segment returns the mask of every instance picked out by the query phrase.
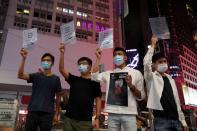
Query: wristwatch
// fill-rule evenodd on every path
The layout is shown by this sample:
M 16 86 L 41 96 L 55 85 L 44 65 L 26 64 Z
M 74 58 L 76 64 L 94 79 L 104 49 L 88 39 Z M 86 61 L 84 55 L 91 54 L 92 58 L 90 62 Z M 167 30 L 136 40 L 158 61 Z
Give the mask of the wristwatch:
M 98 119 L 100 120 L 100 115 L 96 115 L 95 120 Z

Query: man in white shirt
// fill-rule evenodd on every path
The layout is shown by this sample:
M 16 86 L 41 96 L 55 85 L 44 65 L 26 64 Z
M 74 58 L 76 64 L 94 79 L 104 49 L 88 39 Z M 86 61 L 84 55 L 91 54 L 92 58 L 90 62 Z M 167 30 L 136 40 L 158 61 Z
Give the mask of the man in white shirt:
M 135 100 L 140 100 L 144 99 L 145 95 L 144 88 L 144 82 L 142 74 L 137 70 L 127 67 L 126 64 L 127 59 L 126 52 L 123 48 L 118 47 L 114 49 L 113 53 L 114 59 L 115 69 L 111 71 L 101 72 L 103 73 L 98 73 L 101 56 L 102 51 L 98 48 L 95 54 L 96 54 L 96 62 L 95 66 L 93 70 L 92 79 L 102 82 L 106 83 L 107 86 L 106 91 L 106 99 L 105 112 L 109 112 L 109 122 L 108 127 L 109 125 L 109 131 L 120 131 L 121 125 L 123 126 L 124 130 L 125 131 L 137 131 L 136 120 L 136 115 L 138 114 L 137 109 L 137 101 Z M 121 86 L 121 88 L 119 87 L 117 86 Z M 126 84 L 123 83 L 125 82 Z
M 175 82 L 170 75 L 164 73 L 168 70 L 167 59 L 162 53 L 158 53 L 153 55 L 158 39 L 156 36 L 153 36 L 151 40 L 151 46 L 145 56 L 144 61 L 144 75 L 148 91 L 148 99 L 147 106 L 149 109 L 153 109 L 154 121 L 154 131 L 182 131 L 181 125 L 181 123 L 184 128 L 184 131 L 188 130 L 187 129 L 187 124 L 186 124 L 184 115 L 181 109 L 180 102 Z M 154 68 L 154 72 L 153 73 L 152 68 Z

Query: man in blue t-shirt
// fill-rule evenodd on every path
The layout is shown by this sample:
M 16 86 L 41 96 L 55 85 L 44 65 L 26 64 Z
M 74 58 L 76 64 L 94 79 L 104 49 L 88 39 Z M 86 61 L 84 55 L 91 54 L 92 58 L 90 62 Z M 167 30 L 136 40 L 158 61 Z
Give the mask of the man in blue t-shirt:
M 64 77 L 70 86 L 70 94 L 68 102 L 66 111 L 65 126 L 64 130 L 67 131 L 91 131 L 92 129 L 92 119 L 94 102 L 95 99 L 96 106 L 96 110 L 95 127 L 98 131 L 99 127 L 99 120 L 101 109 L 101 97 L 102 95 L 99 83 L 91 80 L 91 74 L 92 60 L 87 57 L 81 57 L 78 61 L 78 71 L 79 69 L 81 75 L 79 76 L 75 76 L 73 75 L 65 69 L 64 68 L 64 58 L 65 48 L 64 44 L 60 44 L 60 57 L 59 70 L 60 72 Z
M 52 122 L 54 115 L 54 108 L 55 94 L 61 91 L 61 85 L 59 77 L 55 75 L 51 72 L 51 69 L 54 63 L 54 56 L 48 53 L 46 53 L 42 56 L 41 61 L 41 65 L 43 70 L 41 72 L 28 74 L 24 73 L 24 69 L 26 58 L 28 53 L 26 49 L 21 49 L 20 53 L 22 57 L 22 59 L 18 72 L 18 78 L 25 80 L 27 80 L 28 83 L 32 83 L 32 94 L 29 105 L 28 106 L 28 113 L 26 121 L 25 131 L 37 131 L 38 126 L 39 127 L 41 131 L 51 131 L 52 126 Z M 58 108 L 59 102 L 58 102 L 56 107 Z

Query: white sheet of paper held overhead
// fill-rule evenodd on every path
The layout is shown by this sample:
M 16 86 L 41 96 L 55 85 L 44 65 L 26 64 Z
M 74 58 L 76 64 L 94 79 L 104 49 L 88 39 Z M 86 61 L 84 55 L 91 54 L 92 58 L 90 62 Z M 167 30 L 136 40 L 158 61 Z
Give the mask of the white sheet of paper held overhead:
M 74 43 L 76 40 L 76 34 L 75 30 L 74 21 L 70 21 L 72 22 L 69 22 L 61 26 L 60 27 L 62 41 L 63 43 L 68 44 Z
M 23 48 L 31 48 L 35 43 L 38 39 L 37 34 L 37 28 L 33 28 L 31 29 L 23 30 Z
M 150 25 L 151 27 L 152 33 L 158 37 L 160 39 L 170 39 L 170 34 L 166 20 L 166 18 L 164 17 L 157 17 L 153 18 L 149 18 Z
M 111 28 L 106 30 L 105 30 L 101 32 L 99 32 L 99 45 L 101 49 L 112 48 L 113 48 L 113 29 Z

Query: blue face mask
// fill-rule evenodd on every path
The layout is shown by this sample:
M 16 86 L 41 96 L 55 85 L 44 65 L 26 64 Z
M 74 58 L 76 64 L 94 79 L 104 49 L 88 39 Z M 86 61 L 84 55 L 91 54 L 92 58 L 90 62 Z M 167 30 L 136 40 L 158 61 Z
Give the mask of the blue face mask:
M 88 71 L 88 65 L 84 65 L 82 64 L 78 66 L 78 70 L 82 73 L 84 73 Z
M 124 62 L 124 56 L 120 55 L 116 55 L 114 58 L 114 64 L 118 66 L 122 65 Z
M 44 70 L 49 69 L 51 68 L 51 64 L 46 61 L 42 61 L 41 64 L 41 66 Z

